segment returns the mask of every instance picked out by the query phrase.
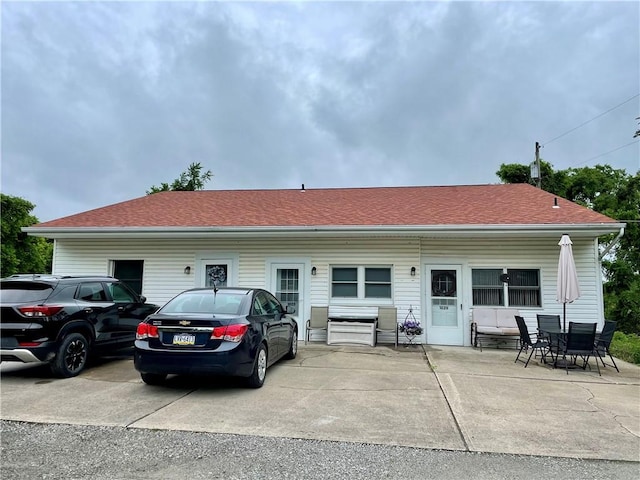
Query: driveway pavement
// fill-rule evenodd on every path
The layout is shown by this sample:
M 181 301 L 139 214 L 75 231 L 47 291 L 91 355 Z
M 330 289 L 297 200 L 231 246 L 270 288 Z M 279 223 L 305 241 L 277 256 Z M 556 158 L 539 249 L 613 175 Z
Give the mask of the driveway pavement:
M 391 347 L 331 346 L 317 344 L 300 347 L 297 359 L 281 362 L 269 369 L 263 389 L 246 389 L 235 379 L 195 379 L 172 377 L 163 388 L 143 385 L 130 357 L 108 359 L 72 379 L 52 379 L 44 368 L 5 363 L 1 364 L 0 417 L 5 420 L 219 433 L 341 441 L 460 451 L 509 453 L 640 462 L 640 367 L 619 361 L 620 374 L 608 366 L 599 377 L 596 371 L 559 371 L 532 362 L 526 370 L 521 363 L 514 364 L 516 351 L 432 346 Z

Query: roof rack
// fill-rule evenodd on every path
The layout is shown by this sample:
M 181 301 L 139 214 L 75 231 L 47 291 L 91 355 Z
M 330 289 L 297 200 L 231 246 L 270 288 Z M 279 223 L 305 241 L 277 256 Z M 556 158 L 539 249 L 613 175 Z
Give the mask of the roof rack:
M 14 274 L 2 279 L 54 279 L 58 280 L 62 279 L 79 278 L 116 278 L 110 275 L 101 274 L 85 275 L 68 275 L 46 274 L 40 274 L 35 273 L 31 274 Z

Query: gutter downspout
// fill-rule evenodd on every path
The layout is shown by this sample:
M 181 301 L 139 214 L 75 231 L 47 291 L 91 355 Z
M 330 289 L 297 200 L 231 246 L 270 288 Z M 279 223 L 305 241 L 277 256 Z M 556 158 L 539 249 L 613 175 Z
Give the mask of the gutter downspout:
M 601 262 L 606 254 L 618 243 L 623 235 L 625 230 L 624 227 L 621 227 L 619 232 L 616 238 L 607 246 L 605 248 L 602 253 L 600 253 L 599 257 L 599 261 Z

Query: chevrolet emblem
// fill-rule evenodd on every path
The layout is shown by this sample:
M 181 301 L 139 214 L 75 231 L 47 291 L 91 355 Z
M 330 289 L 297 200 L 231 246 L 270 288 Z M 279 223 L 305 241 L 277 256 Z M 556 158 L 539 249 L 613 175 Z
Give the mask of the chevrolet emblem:
M 186 320 L 182 320 L 178 323 L 181 325 L 185 326 L 190 325 L 191 322 Z

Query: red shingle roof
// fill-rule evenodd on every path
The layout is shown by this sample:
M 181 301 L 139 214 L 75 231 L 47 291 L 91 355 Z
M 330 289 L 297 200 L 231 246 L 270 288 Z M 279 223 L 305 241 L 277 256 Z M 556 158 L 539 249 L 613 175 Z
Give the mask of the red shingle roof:
M 123 227 L 268 227 L 355 226 L 498 225 L 585 224 L 615 223 L 615 220 L 558 197 L 558 208 L 553 208 L 555 195 L 526 184 L 500 184 L 492 185 L 354 188 L 291 190 L 209 190 L 190 192 L 162 192 L 39 224 L 35 228 Z

